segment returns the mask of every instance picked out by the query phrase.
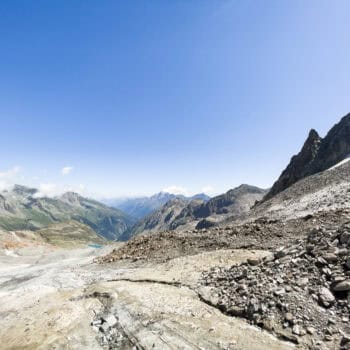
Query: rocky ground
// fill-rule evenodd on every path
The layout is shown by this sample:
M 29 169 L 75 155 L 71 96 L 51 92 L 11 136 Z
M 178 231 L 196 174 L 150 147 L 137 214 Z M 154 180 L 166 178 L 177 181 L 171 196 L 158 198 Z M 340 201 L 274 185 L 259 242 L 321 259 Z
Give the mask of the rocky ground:
M 350 230 L 350 210 L 345 209 L 320 212 L 300 218 L 285 220 L 270 220 L 262 218 L 236 226 L 218 227 L 179 233 L 167 232 L 137 237 L 106 256 L 96 259 L 100 263 L 133 263 L 141 266 L 148 263 L 161 264 L 173 264 L 181 266 L 176 262 L 205 254 L 214 254 L 220 249 L 236 254 L 238 248 L 246 252 L 250 249 L 265 249 L 275 253 L 262 259 L 256 256 L 238 266 L 227 267 L 214 261 L 201 269 L 210 272 L 204 272 L 200 283 L 195 289 L 202 300 L 227 315 L 246 319 L 252 324 L 260 327 L 281 339 L 287 340 L 305 349 L 347 349 L 349 345 L 349 299 L 348 295 L 350 270 L 349 240 Z
M 240 263 L 248 258 L 259 259 L 267 255 L 265 251 L 241 250 L 219 250 L 180 257 L 164 262 L 123 260 L 109 264 L 96 264 L 92 261 L 107 252 L 111 248 L 95 249 L 91 248 L 66 250 L 43 246 L 32 246 L 14 249 L 12 255 L 0 254 L 0 327 L 1 349 L 262 349 L 292 349 L 293 345 L 289 342 L 280 341 L 267 332 L 248 324 L 245 320 L 232 318 L 200 299 L 198 292 L 198 284 L 203 272 L 213 266 L 227 267 Z
M 211 251 L 219 249 L 263 249 L 268 250 L 276 248 L 282 245 L 291 243 L 297 238 L 303 238 L 309 230 L 318 225 L 324 225 L 331 228 L 334 224 L 339 224 L 348 220 L 350 211 L 346 209 L 332 211 L 321 212 L 295 219 L 285 220 L 270 220 L 264 217 L 242 224 L 233 225 L 181 232 L 176 232 L 170 231 L 138 236 L 128 242 L 119 249 L 114 250 L 108 255 L 99 259 L 99 262 L 110 262 L 123 260 L 146 261 L 150 260 L 159 261 L 166 261 L 180 256 L 196 254 L 202 252 Z
M 321 211 L 325 212 L 346 209 L 350 208 L 350 160 L 346 162 L 326 171 L 307 177 L 294 184 L 282 192 L 279 193 L 270 199 L 256 206 L 248 213 L 240 218 L 240 220 L 250 221 L 260 217 L 268 217 L 269 219 L 288 220 L 292 218 L 303 217 Z M 225 221 L 231 223 L 235 218 L 230 217 Z
M 348 345 L 349 298 L 349 256 L 350 210 L 336 210 L 285 221 L 260 219 L 237 226 L 217 227 L 180 233 L 168 232 L 139 237 L 115 247 L 74 249 L 66 250 L 44 245 L 12 247 L 11 254 L 7 248 L 0 253 L 0 335 L 4 349 L 147 349 L 290 349 L 294 347 L 304 349 L 346 349 Z
M 206 287 L 202 295 L 210 304 L 215 305 L 228 314 L 246 318 L 252 323 L 277 334 L 279 337 L 299 343 L 310 349 L 350 349 L 350 325 L 349 321 L 350 305 L 350 222 L 332 227 L 319 226 L 311 230 L 306 238 L 298 240 L 293 244 L 275 251 L 274 256 L 269 256 L 262 259 L 251 259 L 246 263 L 228 268 L 212 268 L 210 272 L 203 275 L 202 284 Z

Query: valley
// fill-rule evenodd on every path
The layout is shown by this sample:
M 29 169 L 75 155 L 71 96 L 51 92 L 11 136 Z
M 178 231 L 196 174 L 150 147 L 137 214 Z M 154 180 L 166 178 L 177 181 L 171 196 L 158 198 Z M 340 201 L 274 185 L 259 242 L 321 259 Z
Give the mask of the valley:
M 350 107 L 349 103 L 350 59 L 350 0 L 264 1 L 226 0 L 141 0 L 137 1 L 95 0 L 24 1 L 4 0 L 0 1 L 0 151 L 0 350 L 350 350 Z
M 36 190 L 17 185 L 1 194 L 0 231 L 0 335 L 3 349 L 183 349 L 260 350 L 271 349 L 346 350 L 350 348 L 350 163 L 348 159 L 350 140 L 350 115 L 346 115 L 322 140 L 315 131 L 311 131 L 300 153 L 294 157 L 271 189 L 267 190 L 248 185 L 241 185 L 213 198 L 172 196 L 162 204 L 165 194 L 127 201 L 130 211 L 138 211 L 139 219 L 112 207 L 73 193 L 53 198 L 37 198 Z M 157 208 L 145 214 L 156 201 Z M 324 160 L 330 167 L 320 168 Z
M 134 348 L 172 349 L 174 344 L 182 348 L 195 348 L 232 349 L 236 348 L 263 349 L 293 349 L 292 345 L 276 340 L 267 333 L 249 325 L 244 321 L 225 316 L 218 310 L 201 301 L 196 288 L 202 271 L 213 265 L 224 266 L 240 263 L 250 257 L 261 257 L 268 254 L 262 251 L 239 251 L 223 250 L 179 258 L 163 264 L 150 263 L 146 264 L 125 263 L 121 265 L 102 265 L 92 263 L 95 258 L 106 253 L 107 247 L 101 250 L 90 248 L 69 250 L 41 248 L 20 249 L 15 256 L 1 256 L 0 272 L 1 304 L 0 334 L 3 348 L 10 349 L 76 349 Z M 114 314 L 118 321 L 107 328 L 99 319 L 107 319 Z

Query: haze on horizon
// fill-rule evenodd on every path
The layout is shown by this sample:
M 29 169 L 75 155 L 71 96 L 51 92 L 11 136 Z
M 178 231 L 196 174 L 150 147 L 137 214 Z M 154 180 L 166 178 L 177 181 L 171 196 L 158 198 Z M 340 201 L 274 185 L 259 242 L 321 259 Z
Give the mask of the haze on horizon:
M 0 168 L 0 190 L 16 183 L 39 188 L 42 193 L 53 195 L 66 190 L 72 190 L 97 197 L 112 197 L 151 194 L 164 190 L 188 194 L 203 192 L 210 194 L 222 193 L 242 183 L 246 183 L 266 188 L 272 185 L 293 154 L 299 151 L 309 129 L 314 128 L 322 135 L 344 115 L 350 112 L 348 87 L 350 54 L 348 17 L 350 2 L 343 0 L 332 2 L 323 0 L 267 2 L 218 0 L 166 1 L 121 1 L 67 1 L 54 2 L 2 1 L 0 29 L 0 117 L 2 129 L 0 144 L 3 151 Z

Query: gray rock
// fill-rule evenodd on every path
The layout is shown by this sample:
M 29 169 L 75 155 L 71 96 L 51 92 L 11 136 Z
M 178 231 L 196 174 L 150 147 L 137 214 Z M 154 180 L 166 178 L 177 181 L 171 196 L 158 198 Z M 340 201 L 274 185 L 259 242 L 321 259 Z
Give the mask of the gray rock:
M 336 255 L 333 253 L 328 253 L 324 255 L 323 258 L 329 263 L 333 263 L 338 261 L 338 259 L 337 255 Z
M 350 270 L 350 257 L 346 262 L 345 264 L 346 268 Z
M 347 280 L 340 282 L 333 287 L 333 290 L 336 292 L 346 291 L 350 291 L 350 280 Z
M 258 258 L 249 258 L 247 261 L 249 265 L 256 266 L 260 264 L 261 260 Z
M 335 300 L 335 298 L 333 294 L 332 294 L 330 290 L 324 287 L 320 287 L 319 294 L 318 293 L 319 299 L 323 305 L 327 307 L 333 304 Z
M 113 315 L 108 315 L 104 317 L 103 316 L 103 320 L 111 327 L 115 326 L 117 324 L 117 320 L 115 316 Z
M 285 320 L 290 323 L 293 323 L 294 316 L 290 313 L 286 313 L 285 316 Z
M 110 327 L 109 326 L 107 322 L 104 322 L 100 327 L 99 329 L 100 331 L 105 333 L 106 332 L 108 331 Z
M 296 335 L 300 335 L 301 331 L 299 326 L 298 325 L 294 325 L 296 326 L 293 326 L 292 331 L 292 333 Z
M 350 233 L 348 232 L 343 232 L 340 237 L 340 243 L 342 244 L 346 244 L 350 242 Z
M 314 328 L 310 326 L 306 328 L 307 333 L 311 335 L 313 335 L 315 332 L 316 331 L 315 328 Z
M 276 259 L 278 259 L 282 258 L 286 255 L 286 251 L 285 253 L 284 248 L 279 248 L 275 253 L 274 255 Z

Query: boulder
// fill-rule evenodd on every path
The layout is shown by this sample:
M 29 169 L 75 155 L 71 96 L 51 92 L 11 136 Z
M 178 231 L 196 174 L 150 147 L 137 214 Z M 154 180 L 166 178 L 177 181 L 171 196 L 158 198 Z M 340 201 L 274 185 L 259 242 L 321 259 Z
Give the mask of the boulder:
M 333 291 L 338 292 L 346 291 L 350 291 L 350 280 L 346 280 L 341 282 L 340 282 L 336 284 L 333 288 Z
M 335 300 L 335 298 L 331 291 L 327 288 L 323 287 L 321 287 L 318 294 L 320 302 L 321 302 L 323 306 L 327 307 L 333 304 Z

